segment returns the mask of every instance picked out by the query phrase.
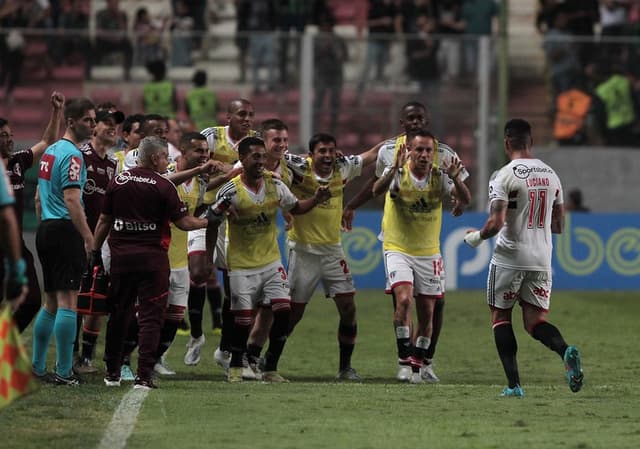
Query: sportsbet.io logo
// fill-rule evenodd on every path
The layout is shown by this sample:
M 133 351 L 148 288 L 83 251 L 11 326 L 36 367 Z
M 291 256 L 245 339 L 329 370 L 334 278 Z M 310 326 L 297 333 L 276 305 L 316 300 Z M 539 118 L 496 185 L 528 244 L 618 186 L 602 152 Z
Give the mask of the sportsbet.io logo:
M 155 179 L 147 177 L 142 176 L 134 175 L 127 171 L 126 171 L 117 175 L 114 180 L 117 185 L 123 185 L 130 181 L 154 185 L 158 182 Z

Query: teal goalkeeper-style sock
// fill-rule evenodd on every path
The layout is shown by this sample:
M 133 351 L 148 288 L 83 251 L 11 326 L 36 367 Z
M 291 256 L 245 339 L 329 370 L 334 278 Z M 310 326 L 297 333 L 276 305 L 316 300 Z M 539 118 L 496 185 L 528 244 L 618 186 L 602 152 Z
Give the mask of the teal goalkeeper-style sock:
M 40 310 L 36 317 L 33 332 L 33 347 L 32 364 L 33 370 L 37 375 L 41 376 L 46 373 L 46 361 L 48 348 L 52 333 L 54 328 L 54 324 L 56 316 L 47 311 L 43 306 Z
M 56 373 L 61 376 L 67 378 L 72 375 L 73 351 L 73 346 L 76 334 L 76 325 L 77 315 L 75 311 L 70 309 L 59 308 L 56 315 L 54 327 L 54 331 L 56 339 Z

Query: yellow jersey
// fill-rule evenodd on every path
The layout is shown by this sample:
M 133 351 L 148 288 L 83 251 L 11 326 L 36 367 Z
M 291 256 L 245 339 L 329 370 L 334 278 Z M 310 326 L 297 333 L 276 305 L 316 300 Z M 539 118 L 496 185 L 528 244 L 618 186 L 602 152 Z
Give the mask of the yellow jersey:
M 170 224 L 171 233 L 171 240 L 168 252 L 171 269 L 180 269 L 188 267 L 188 259 L 187 248 L 188 232 L 180 229 L 172 223 Z M 199 177 L 194 177 L 189 180 L 182 183 L 176 187 L 180 198 L 185 205 L 187 205 L 189 214 L 193 215 L 197 207 L 202 204 L 206 186 Z
M 200 132 L 206 137 L 210 153 L 211 159 L 219 161 L 232 166 L 239 159 L 236 147 L 238 142 L 232 140 L 228 132 L 229 125 L 225 126 L 217 126 L 206 128 Z M 204 204 L 212 204 L 215 200 L 218 188 L 206 192 L 204 199 Z M 258 131 L 250 130 L 247 136 L 259 136 Z
M 238 270 L 250 270 L 265 266 L 281 259 L 277 238 L 276 215 L 279 207 L 288 210 L 295 206 L 297 199 L 290 191 L 283 182 L 272 177 L 271 173 L 265 173 L 263 180 L 263 186 L 258 193 L 250 193 L 241 180 L 240 174 L 219 189 L 218 197 L 225 196 L 230 200 L 238 216 L 227 216 L 227 263 L 229 271 Z
M 410 161 L 406 162 L 400 175 L 399 188 L 396 196 L 392 199 L 390 193 L 386 193 L 382 224 L 382 228 L 384 236 L 383 247 L 384 251 L 396 251 L 413 256 L 432 256 L 440 253 L 440 236 L 442 216 L 442 200 L 445 189 L 445 176 L 440 169 L 438 155 L 436 151 L 430 173 L 424 183 L 417 182 L 412 175 L 409 168 Z

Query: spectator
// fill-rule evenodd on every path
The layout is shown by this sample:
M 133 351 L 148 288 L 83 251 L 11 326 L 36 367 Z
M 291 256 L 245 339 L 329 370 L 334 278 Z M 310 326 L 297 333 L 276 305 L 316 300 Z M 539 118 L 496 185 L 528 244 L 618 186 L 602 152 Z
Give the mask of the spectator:
M 595 88 L 596 114 L 606 145 L 615 146 L 633 146 L 637 141 L 633 128 L 637 117 L 631 82 L 620 67 L 614 66 L 612 70 L 601 78 L 601 82 Z M 604 73 L 608 68 L 602 68 Z
M 371 70 L 375 70 L 375 81 L 380 82 L 383 80 L 384 70 L 389 60 L 389 52 L 392 35 L 396 29 L 394 24 L 399 18 L 395 4 L 392 0 L 369 0 L 368 21 L 368 36 L 367 49 L 364 66 L 360 76 L 357 88 L 357 98 L 360 103 L 366 86 L 369 80 Z
M 185 15 L 192 19 L 194 35 L 191 39 L 194 47 L 199 48 L 202 44 L 202 39 L 207 30 L 207 18 L 208 0 L 172 0 L 172 7 L 175 16 L 179 8 L 178 4 L 183 3 L 186 8 Z M 215 11 L 212 15 L 215 17 Z
M 417 35 L 410 38 L 407 42 L 407 68 L 410 78 L 420 84 L 420 90 L 427 96 L 429 104 L 433 106 L 437 102 L 438 92 L 439 76 L 437 55 L 440 42 L 433 35 L 435 32 L 436 24 L 435 20 L 424 15 L 416 17 Z
M 294 73 L 300 64 L 300 40 L 303 33 L 310 13 L 309 8 L 313 6 L 313 2 L 306 0 L 279 0 L 278 11 L 278 21 L 277 28 L 281 36 L 280 42 L 279 61 L 280 83 L 286 85 L 288 77 L 288 71 L 289 55 L 288 53 L 290 41 L 293 40 L 294 44 Z M 289 36 L 292 29 L 294 33 L 293 37 Z
M 18 82 L 21 74 L 24 61 L 24 52 L 26 45 L 26 37 L 18 28 L 35 28 L 45 24 L 47 10 L 34 0 L 27 0 L 19 2 L 15 0 L 7 0 L 0 4 L 0 29 L 5 29 L 0 32 L 0 89 L 6 85 L 4 100 L 9 104 L 13 101 L 12 93 Z M 47 56 L 44 61 L 47 70 L 51 69 L 51 63 Z
M 249 38 L 249 45 L 252 67 L 252 77 L 254 94 L 260 92 L 261 88 L 259 73 L 260 68 L 265 67 L 268 73 L 267 84 L 267 90 L 273 90 L 275 80 L 274 75 L 275 53 L 275 37 L 274 33 L 277 17 L 274 0 L 254 0 L 249 3 L 247 18 L 247 29 L 250 33 Z
M 143 98 L 144 110 L 146 114 L 159 114 L 164 116 L 174 118 L 177 111 L 176 87 L 172 81 L 166 79 L 166 66 L 163 61 L 157 60 L 147 64 L 147 69 L 153 79 L 143 85 Z
M 235 44 L 238 50 L 238 65 L 239 77 L 238 82 L 242 83 L 246 82 L 247 64 L 247 60 L 249 44 L 248 27 L 248 15 L 251 4 L 249 0 L 235 0 L 236 14 L 236 21 Z
M 537 9 L 535 25 L 538 31 L 542 34 L 546 33 L 550 29 L 552 28 L 556 12 L 559 7 L 557 0 L 539 0 L 538 11 Z
M 478 46 L 478 39 L 482 36 L 490 36 L 492 32 L 493 18 L 499 13 L 499 7 L 495 0 L 465 0 L 462 7 L 462 19 L 465 23 L 464 34 L 472 38 L 465 39 L 463 43 L 464 63 L 464 69 L 467 75 L 472 75 L 475 71 L 477 66 Z
M 437 24 L 438 11 L 437 4 L 434 0 L 405 0 L 400 3 L 399 10 L 399 16 L 402 23 L 401 30 L 406 35 L 414 35 L 419 32 L 417 23 L 417 19 L 421 16 L 425 16 Z M 406 43 L 405 46 L 405 56 L 408 78 L 413 79 L 411 73 L 409 73 L 411 54 L 415 48 L 415 42 L 412 42 L 413 36 L 405 36 Z
M 71 0 L 68 9 L 62 11 L 58 20 L 58 28 L 63 35 L 54 47 L 54 60 L 56 61 L 69 63 L 68 58 L 75 53 L 81 55 L 86 71 L 85 76 L 90 77 L 90 70 L 91 47 L 88 34 L 89 22 L 89 18 L 83 9 L 81 0 Z
M 599 9 L 600 13 L 601 35 L 606 36 L 619 36 L 624 34 L 627 22 L 627 13 L 629 5 L 625 2 L 614 0 L 603 0 L 600 5 Z
M 320 123 L 324 100 L 328 92 L 330 107 L 329 115 L 330 119 L 329 129 L 331 133 L 335 135 L 337 130 L 337 121 L 339 114 L 342 89 L 344 77 L 344 71 L 343 67 L 348 58 L 348 52 L 346 43 L 342 38 L 335 34 L 333 29 L 335 21 L 334 17 L 329 13 L 320 18 L 319 25 L 319 33 L 314 42 L 315 76 L 314 84 L 316 89 L 314 104 L 314 122 L 316 129 L 321 128 Z
M 581 190 L 576 188 L 568 192 L 568 202 L 566 208 L 567 211 L 576 212 L 580 212 L 585 213 L 590 212 L 590 208 L 583 206 L 583 196 Z
M 151 18 L 146 7 L 141 7 L 136 12 L 133 30 L 136 36 L 137 58 L 138 63 L 142 65 L 157 61 L 162 61 L 166 60 L 166 50 L 163 45 L 162 40 L 162 35 L 166 22 L 158 23 Z
M 462 9 L 460 0 L 445 0 L 440 4 L 438 34 L 448 35 L 443 38 L 441 44 L 440 61 L 443 71 L 445 79 L 457 78 L 460 72 L 460 35 L 465 31 L 465 24 L 462 18 Z
M 193 45 L 193 39 L 192 34 L 194 30 L 194 19 L 189 14 L 189 9 L 186 1 L 178 0 L 175 4 L 174 14 L 171 25 L 171 66 L 190 66 L 192 63 L 191 53 Z
M 592 112 L 592 96 L 577 86 L 576 87 L 565 91 L 558 94 L 555 104 L 554 137 L 560 145 L 582 145 L 586 143 L 594 144 L 593 139 L 589 139 L 589 128 L 586 123 L 591 122 L 590 112 Z
M 546 55 L 551 78 L 552 89 L 554 98 L 560 93 L 571 88 L 579 77 L 580 67 L 572 37 L 567 31 L 568 21 L 568 17 L 566 13 L 558 11 L 555 15 L 553 26 L 546 34 L 543 45 Z
M 566 0 L 560 4 L 560 9 L 567 14 L 567 31 L 574 36 L 591 37 L 594 35 L 595 26 L 600 22 L 599 8 L 599 4 L 598 0 Z M 593 60 L 595 53 L 595 43 L 586 41 L 581 41 L 577 46 L 578 60 L 583 67 Z
M 218 109 L 216 94 L 207 87 L 207 73 L 203 70 L 197 70 L 192 77 L 193 87 L 186 95 L 186 111 L 189 117 L 195 126 L 196 130 L 200 131 L 210 126 L 215 126 L 215 120 Z
M 94 65 L 101 62 L 101 60 L 105 55 L 115 53 L 121 53 L 123 56 L 123 68 L 125 80 L 129 80 L 133 57 L 133 50 L 132 45 L 127 35 L 128 26 L 127 24 L 128 20 L 125 12 L 119 9 L 119 0 L 107 0 L 107 8 L 98 12 L 96 16 L 96 35 L 94 55 Z

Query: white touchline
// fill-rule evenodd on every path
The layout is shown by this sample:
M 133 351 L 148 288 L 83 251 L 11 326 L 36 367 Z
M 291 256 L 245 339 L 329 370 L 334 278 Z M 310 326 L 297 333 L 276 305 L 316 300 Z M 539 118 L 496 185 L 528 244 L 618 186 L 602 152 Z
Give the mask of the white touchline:
M 96 449 L 124 449 L 128 439 L 134 429 L 141 406 L 148 394 L 149 390 L 139 389 L 132 389 L 123 397 L 110 422 L 106 429 L 102 439 Z

